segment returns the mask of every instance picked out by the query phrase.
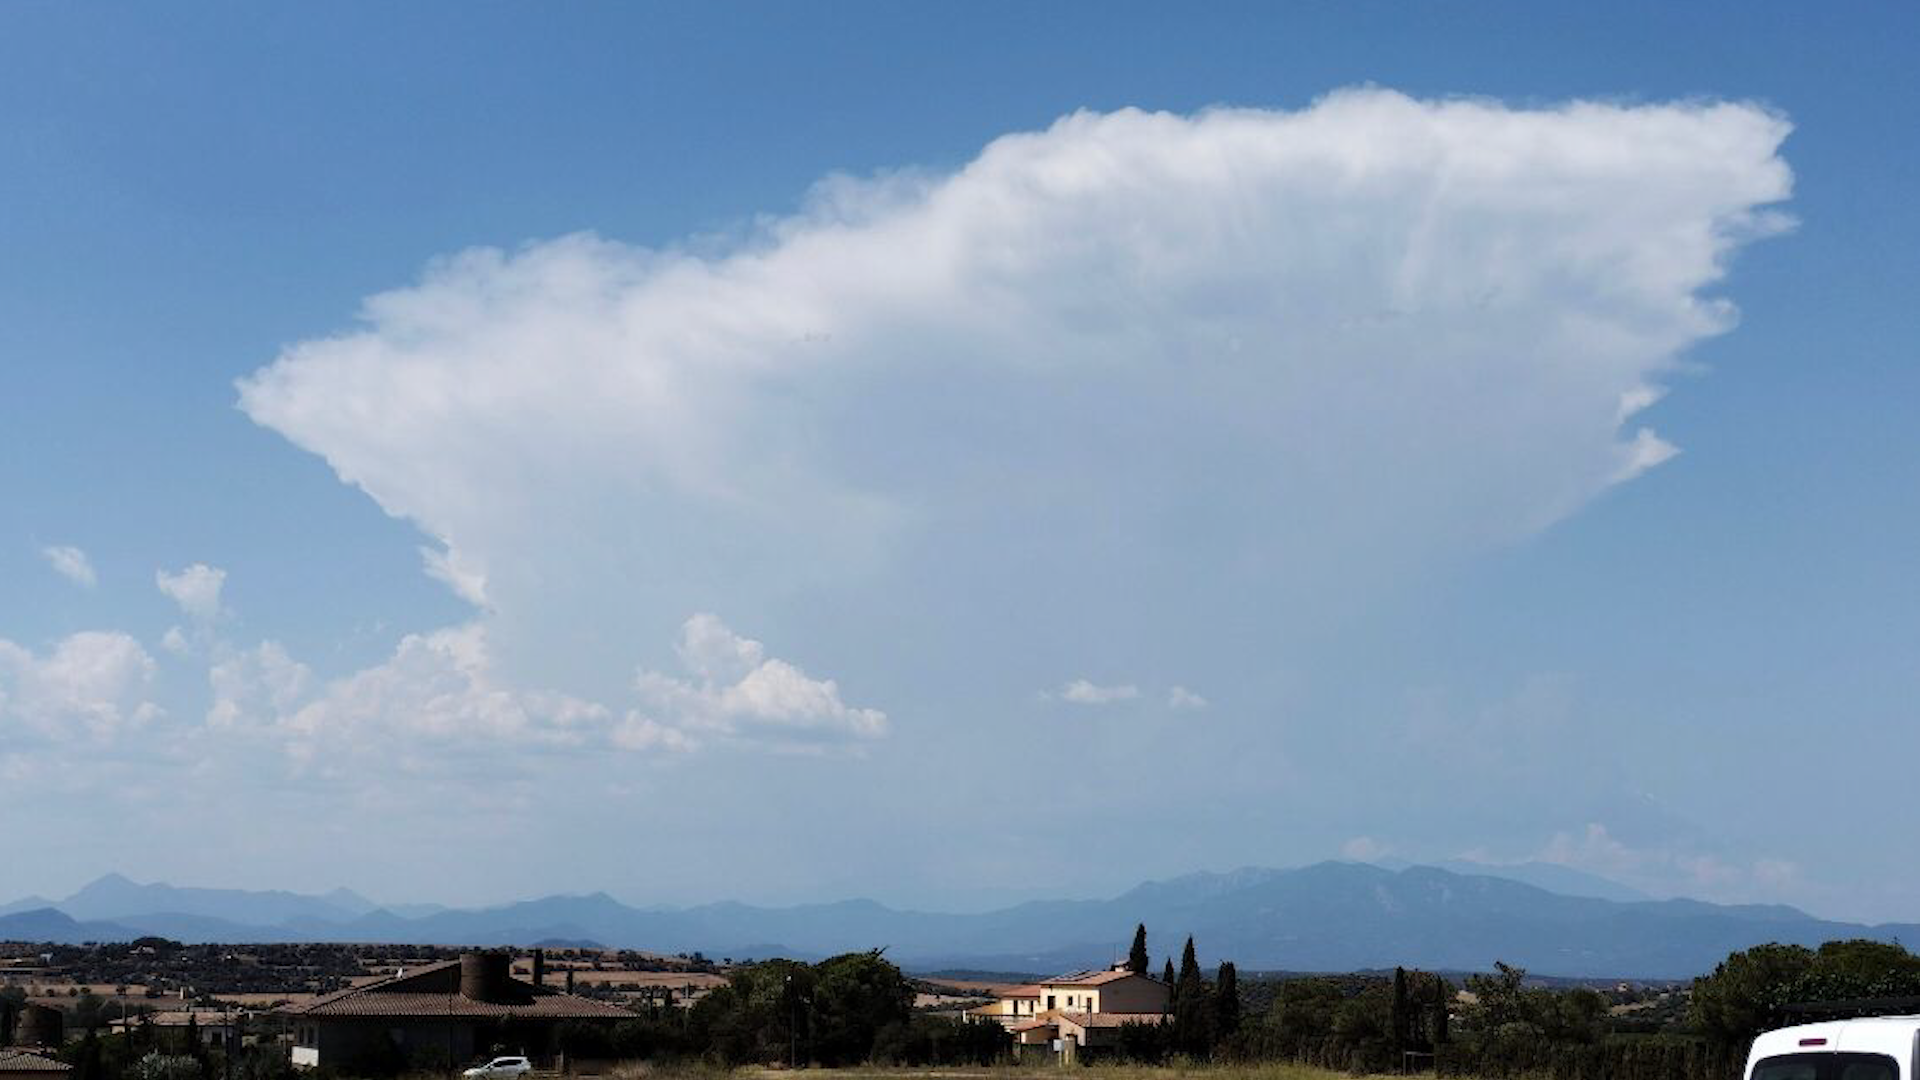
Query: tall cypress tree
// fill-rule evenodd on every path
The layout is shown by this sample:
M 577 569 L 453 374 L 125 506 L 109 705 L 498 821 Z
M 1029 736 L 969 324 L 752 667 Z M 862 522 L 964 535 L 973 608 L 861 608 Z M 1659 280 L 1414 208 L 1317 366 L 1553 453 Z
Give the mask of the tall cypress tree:
M 74 1065 L 73 1080 L 103 1080 L 100 1045 L 94 1029 L 88 1028 L 85 1033 L 77 1059 Z
M 1214 993 L 1214 1033 L 1217 1039 L 1226 1039 L 1236 1033 L 1241 1024 L 1241 1003 L 1237 987 L 1237 968 L 1231 961 L 1223 961 L 1219 967 Z
M 1190 935 L 1186 943 L 1173 997 L 1173 1040 L 1177 1050 L 1195 1057 L 1204 1057 L 1210 1054 L 1212 1043 L 1211 1021 L 1214 1008 L 1209 989 L 1200 971 L 1193 941 Z
M 1176 987 L 1176 980 L 1175 971 L 1172 960 L 1169 956 L 1164 962 L 1163 972 L 1161 977 L 1163 982 L 1167 984 L 1170 988 Z
M 1148 953 L 1146 931 L 1144 924 L 1138 924 L 1128 958 L 1127 969 L 1131 972 L 1142 975 L 1147 975 L 1150 967 L 1150 958 Z
M 1432 1004 L 1433 1012 L 1431 1028 L 1433 1043 L 1437 1046 L 1449 1043 L 1449 1003 L 1452 996 L 1452 987 L 1444 977 L 1436 975 L 1434 980 L 1435 984 L 1435 992 Z
M 1390 1023 L 1391 1036 L 1396 1052 L 1403 1052 L 1408 1045 L 1411 1016 L 1409 1005 L 1407 974 L 1403 967 L 1396 966 L 1394 973 Z

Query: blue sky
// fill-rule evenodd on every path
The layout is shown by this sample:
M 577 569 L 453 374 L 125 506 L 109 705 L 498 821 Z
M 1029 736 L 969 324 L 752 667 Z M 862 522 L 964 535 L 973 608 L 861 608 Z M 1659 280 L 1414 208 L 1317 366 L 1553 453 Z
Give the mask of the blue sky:
M 100 873 L 456 902 L 600 888 L 637 901 L 870 897 L 939 909 L 1118 889 L 1151 875 L 1348 855 L 1562 861 L 1662 893 L 1790 902 L 1851 918 L 1915 918 L 1920 875 L 1884 858 L 1880 838 L 1920 825 L 1905 779 L 1920 691 L 1915 438 L 1916 16 L 1909 7 L 1416 5 L 567 7 L 338 5 L 312 11 L 15 5 L 0 14 L 0 480 L 0 816 L 35 824 L 0 893 L 63 892 Z M 1644 387 L 1665 393 L 1623 421 L 1615 399 Z

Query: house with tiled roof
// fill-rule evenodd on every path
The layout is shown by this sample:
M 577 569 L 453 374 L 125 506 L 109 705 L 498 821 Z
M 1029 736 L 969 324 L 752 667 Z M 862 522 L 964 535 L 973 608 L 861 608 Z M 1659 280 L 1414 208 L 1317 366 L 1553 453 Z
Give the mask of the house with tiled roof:
M 470 953 L 457 960 L 409 969 L 375 981 L 280 1010 L 294 1028 L 293 1065 L 304 1067 L 387 1069 L 458 1064 L 482 1055 L 520 1054 L 539 1062 L 550 1060 L 557 1049 L 555 1035 L 559 1024 L 576 1021 L 610 1025 L 635 1015 L 624 1008 L 546 987 L 541 960 L 536 956 L 532 983 L 513 978 L 507 953 Z
M 1017 1050 L 1024 1054 L 1051 1052 L 1073 1060 L 1084 1049 L 1102 1050 L 1116 1045 L 1121 1027 L 1128 1023 L 1162 1024 L 1170 1004 L 1171 988 L 1160 979 L 1131 971 L 1123 964 L 1107 969 L 1076 971 L 1001 992 L 992 1004 L 970 1011 L 970 1019 L 1000 1023 L 1012 1033 Z

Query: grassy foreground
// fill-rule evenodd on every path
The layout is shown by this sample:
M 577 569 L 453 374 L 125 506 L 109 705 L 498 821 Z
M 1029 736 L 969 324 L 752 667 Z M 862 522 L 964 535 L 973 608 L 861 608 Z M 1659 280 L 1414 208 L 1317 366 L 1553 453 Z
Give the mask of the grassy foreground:
M 730 1072 L 705 1066 L 635 1066 L 614 1071 L 606 1080 L 762 1080 L 1059 1080 L 1080 1075 L 1092 1080 L 1342 1080 L 1356 1080 L 1350 1074 L 1289 1063 L 1186 1065 L 1151 1066 L 1110 1064 L 1064 1067 L 1048 1065 L 890 1067 L 870 1066 L 808 1069 L 797 1073 L 782 1069 L 744 1068 Z

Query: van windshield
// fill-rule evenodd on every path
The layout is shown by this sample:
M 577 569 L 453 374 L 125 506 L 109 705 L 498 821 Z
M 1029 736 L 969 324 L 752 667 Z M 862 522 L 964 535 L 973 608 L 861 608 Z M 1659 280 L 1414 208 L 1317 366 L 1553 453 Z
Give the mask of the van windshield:
M 1898 1066 L 1893 1058 L 1876 1054 L 1831 1052 L 1780 1055 L 1764 1058 L 1755 1064 L 1749 1080 L 1899 1080 Z

